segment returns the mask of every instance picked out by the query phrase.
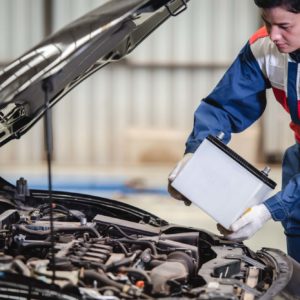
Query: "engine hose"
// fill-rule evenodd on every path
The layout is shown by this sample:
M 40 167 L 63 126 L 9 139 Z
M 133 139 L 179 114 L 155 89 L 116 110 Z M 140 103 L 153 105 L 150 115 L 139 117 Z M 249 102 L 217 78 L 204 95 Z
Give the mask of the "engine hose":
M 81 226 L 76 228 L 72 227 L 64 227 L 54 228 L 54 232 L 68 232 L 89 231 L 93 233 L 96 237 L 100 238 L 101 236 L 97 230 L 95 228 L 87 226 Z M 16 225 L 16 228 L 23 232 L 34 235 L 45 236 L 49 235 L 50 234 L 50 230 L 35 230 L 27 228 L 25 225 L 21 224 L 22 225 Z
M 119 241 L 115 241 L 120 248 L 121 248 L 124 253 L 126 257 L 128 257 L 132 255 L 132 253 L 129 253 L 124 245 Z
M 22 244 L 22 248 L 21 250 L 23 251 L 27 249 L 38 247 L 49 248 L 51 247 L 51 243 L 50 242 L 40 241 L 38 242 L 32 242 L 31 244 L 23 245 Z
M 125 285 L 114 281 L 114 280 L 109 279 L 106 275 L 98 273 L 94 271 L 90 270 L 86 270 L 83 274 L 83 278 L 89 280 L 95 280 L 107 285 L 112 286 L 117 288 L 121 291 L 123 290 Z
M 128 265 L 132 264 L 133 259 L 131 258 L 133 257 L 126 257 L 126 258 L 113 262 L 108 265 L 106 265 L 106 269 L 107 271 L 115 269 L 117 269 L 124 266 L 124 265 Z
M 91 266 L 99 268 L 106 272 L 107 268 L 104 264 L 98 262 L 88 261 L 83 260 L 85 259 L 80 259 L 80 258 L 74 255 L 70 255 L 72 256 L 68 256 L 68 259 L 70 259 L 71 263 L 77 266 L 81 267 L 90 268 Z
M 135 244 L 144 245 L 148 246 L 151 250 L 153 255 L 156 256 L 158 255 L 157 250 L 153 244 L 152 242 L 144 240 L 134 240 L 122 239 L 119 241 L 126 243 L 130 243 Z
M 130 236 L 125 233 L 119 226 L 114 224 L 111 224 L 107 226 L 105 230 L 106 233 L 110 228 L 114 228 L 125 237 L 130 240 L 135 240 L 136 238 Z
M 24 261 L 22 261 L 18 259 L 14 259 L 12 264 L 12 268 L 16 269 L 16 270 L 21 272 L 22 274 L 23 275 L 28 277 L 32 274 L 31 273 L 29 269 L 23 262 Z
M 156 267 L 164 263 L 165 261 L 160 260 L 156 259 L 153 259 L 149 264 L 149 265 L 151 269 Z

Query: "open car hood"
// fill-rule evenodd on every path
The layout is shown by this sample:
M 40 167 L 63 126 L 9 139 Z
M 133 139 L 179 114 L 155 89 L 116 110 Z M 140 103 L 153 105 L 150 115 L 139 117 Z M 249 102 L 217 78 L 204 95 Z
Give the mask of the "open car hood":
M 51 107 L 79 83 L 106 64 L 124 57 L 129 53 L 154 30 L 172 15 L 176 15 L 186 8 L 187 0 L 112 0 L 78 19 L 47 38 L 22 56 L 11 63 L 0 74 L 0 146 L 12 139 L 20 137 L 40 119 L 48 107 Z
M 20 178 L 15 186 L 0 177 L 0 299 L 55 299 L 70 300 L 83 299 L 120 300 L 148 299 L 183 300 L 240 300 L 251 299 L 255 300 L 282 299 L 298 299 L 300 266 L 278 250 L 265 248 L 255 253 L 243 244 L 229 241 L 207 231 L 169 223 L 143 210 L 118 201 L 94 196 L 55 191 L 29 190 L 26 179 Z M 0 75 L 0 145 L 23 135 L 51 107 L 81 81 L 105 65 L 128 54 L 157 27 L 172 15 L 176 15 L 186 8 L 187 0 L 111 0 L 49 37 L 5 68 Z

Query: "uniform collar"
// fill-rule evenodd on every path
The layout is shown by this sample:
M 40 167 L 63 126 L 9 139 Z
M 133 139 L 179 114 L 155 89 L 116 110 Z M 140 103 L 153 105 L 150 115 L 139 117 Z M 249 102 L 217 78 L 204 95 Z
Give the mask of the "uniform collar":
M 290 56 L 295 62 L 300 63 L 300 51 L 299 49 L 291 53 L 289 53 Z

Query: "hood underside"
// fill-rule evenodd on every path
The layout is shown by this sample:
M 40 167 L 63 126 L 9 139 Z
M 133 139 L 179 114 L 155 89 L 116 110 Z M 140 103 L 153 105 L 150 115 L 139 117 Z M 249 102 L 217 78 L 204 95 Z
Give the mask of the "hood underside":
M 186 0 L 111 0 L 63 28 L 43 41 L 7 66 L 0 74 L 0 146 L 15 138 L 19 138 L 39 120 L 47 109 L 52 106 L 79 83 L 108 63 L 121 59 L 129 53 L 153 31 L 171 16 L 177 14 L 186 8 Z

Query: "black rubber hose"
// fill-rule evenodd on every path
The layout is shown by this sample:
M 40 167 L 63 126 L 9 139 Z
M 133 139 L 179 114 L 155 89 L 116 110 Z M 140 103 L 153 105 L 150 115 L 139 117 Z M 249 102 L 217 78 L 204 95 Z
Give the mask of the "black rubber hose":
M 114 228 L 123 236 L 130 240 L 135 240 L 136 238 L 130 236 L 125 233 L 119 226 L 114 224 L 110 224 L 110 226 L 109 224 L 105 230 L 106 233 L 110 228 Z
M 129 253 L 124 245 L 119 241 L 115 241 L 117 245 L 121 248 L 127 258 L 128 257 L 133 254 L 131 253 Z
M 85 270 L 83 274 L 83 278 L 89 280 L 95 280 L 100 282 L 106 285 L 112 286 L 117 288 L 121 291 L 123 290 L 124 286 L 124 284 L 119 283 L 114 281 L 114 280 L 109 279 L 105 274 L 101 274 L 91 270 Z
M 158 255 L 156 247 L 154 246 L 152 242 L 144 240 L 134 240 L 128 239 L 130 240 L 122 239 L 119 241 L 126 243 L 130 243 L 135 244 L 144 245 L 148 246 L 151 250 L 153 255 L 156 256 Z
M 22 249 L 22 251 L 28 249 L 38 247 L 49 248 L 51 247 L 51 243 L 49 242 L 41 241 L 37 241 L 39 242 L 33 242 L 29 244 L 25 245 L 22 245 L 21 251 Z

